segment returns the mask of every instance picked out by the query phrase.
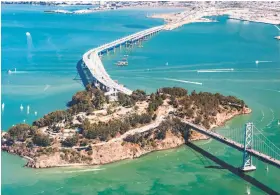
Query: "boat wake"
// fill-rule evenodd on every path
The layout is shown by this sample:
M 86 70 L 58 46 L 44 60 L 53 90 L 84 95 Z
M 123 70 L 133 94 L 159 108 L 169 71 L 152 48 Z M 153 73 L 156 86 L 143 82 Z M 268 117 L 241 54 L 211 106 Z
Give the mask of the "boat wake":
M 45 91 L 46 91 L 50 86 L 51 85 L 46 85 L 44 89 L 42 90 Z
M 97 171 L 104 170 L 104 168 L 94 168 L 92 169 L 87 169 L 77 170 L 65 171 L 62 173 L 72 173 L 87 172 L 92 172 Z
M 270 122 L 266 125 L 266 127 L 270 126 L 273 122 L 275 118 L 274 113 L 274 112 L 270 107 L 270 110 L 272 114 L 272 118 Z
M 164 78 L 164 80 L 174 81 L 183 83 L 187 83 L 199 85 L 201 85 L 203 84 L 199 82 L 195 82 L 184 80 L 180 80 L 176 79 Z
M 280 29 L 277 25 L 273 25 L 279 30 L 280 32 Z
M 280 93 L 280 90 L 269 89 L 255 88 L 253 89 L 255 89 L 269 91 L 276 92 Z
M 255 62 L 256 64 L 263 63 L 270 63 L 274 61 L 262 61 L 256 60 Z
M 235 70 L 232 68 L 228 69 L 207 69 L 197 70 L 197 73 L 206 73 L 221 72 L 232 72 Z
M 264 114 L 263 110 L 261 110 L 262 114 L 262 117 L 260 121 L 261 123 L 263 120 L 265 115 Z

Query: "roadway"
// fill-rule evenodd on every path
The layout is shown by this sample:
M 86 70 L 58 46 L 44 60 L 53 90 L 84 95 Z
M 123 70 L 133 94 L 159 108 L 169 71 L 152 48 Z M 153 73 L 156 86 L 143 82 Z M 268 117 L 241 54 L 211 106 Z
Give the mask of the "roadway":
M 117 92 L 122 92 L 128 95 L 129 95 L 133 94 L 131 90 L 119 84 L 112 80 L 108 73 L 107 73 L 99 56 L 101 53 L 108 50 L 119 46 L 128 42 L 137 40 L 145 37 L 152 34 L 160 31 L 163 30 L 164 26 L 162 25 L 163 26 L 159 26 L 144 30 L 128 36 L 122 38 L 106 44 L 100 46 L 96 48 L 90 50 L 83 55 L 83 61 L 85 65 L 90 71 L 93 77 L 100 83 L 107 88 L 106 91 L 105 95 L 110 95 Z
M 185 120 L 182 121 L 187 124 L 194 130 L 200 133 L 210 137 L 225 144 L 234 148 L 238 150 L 243 152 L 244 150 L 244 145 L 227 138 L 219 134 L 212 131 L 207 130 L 199 126 L 189 122 Z M 280 168 L 280 160 L 279 160 L 253 149 L 247 149 L 247 152 L 253 156 L 263 161 L 279 168 Z

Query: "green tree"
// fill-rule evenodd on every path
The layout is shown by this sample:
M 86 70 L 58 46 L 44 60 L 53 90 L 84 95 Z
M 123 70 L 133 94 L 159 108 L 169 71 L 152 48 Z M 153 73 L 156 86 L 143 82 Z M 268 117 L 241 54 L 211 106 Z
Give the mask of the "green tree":
M 106 99 L 103 92 L 101 90 L 97 90 L 94 95 L 93 104 L 95 108 L 100 109 L 101 109 L 106 101 Z
M 51 142 L 50 141 L 49 137 L 48 136 L 41 133 L 36 133 L 32 139 L 33 143 L 38 146 L 42 146 L 44 147 L 49 146 Z
M 20 124 L 16 125 L 8 129 L 8 133 L 12 139 L 16 140 L 20 140 L 24 141 L 27 137 L 34 134 L 36 130 L 36 128 L 34 127 L 29 126 L 31 125 L 25 124 Z
M 75 146 L 78 142 L 79 138 L 78 139 L 78 135 L 75 135 L 71 137 L 68 137 L 64 140 L 62 141 L 62 145 L 66 147 L 71 147 Z

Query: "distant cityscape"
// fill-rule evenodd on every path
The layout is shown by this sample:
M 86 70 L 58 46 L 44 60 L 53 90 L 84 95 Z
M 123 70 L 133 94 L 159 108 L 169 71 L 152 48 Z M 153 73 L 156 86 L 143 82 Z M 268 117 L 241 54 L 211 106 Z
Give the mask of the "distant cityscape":
M 96 1 L 88 0 L 72 1 L 68 0 L 44 1 L 37 1 L 35 0 L 31 1 L 11 0 L 9 1 L 2 1 L 1 4 L 18 4 L 51 5 L 55 5 L 59 6 L 68 5 L 99 5 L 100 7 L 107 8 L 116 9 L 126 7 L 136 7 L 140 6 L 159 7 L 188 7 L 192 6 L 197 7 L 202 7 L 215 6 L 219 8 L 234 7 L 241 8 L 248 7 L 246 8 L 265 9 L 276 10 L 279 14 L 280 10 L 280 2 L 278 1 L 265 2 L 263 1 L 254 2 L 250 1 L 249 2 L 233 1 L 209 1 L 205 2 L 187 1 L 106 1 Z

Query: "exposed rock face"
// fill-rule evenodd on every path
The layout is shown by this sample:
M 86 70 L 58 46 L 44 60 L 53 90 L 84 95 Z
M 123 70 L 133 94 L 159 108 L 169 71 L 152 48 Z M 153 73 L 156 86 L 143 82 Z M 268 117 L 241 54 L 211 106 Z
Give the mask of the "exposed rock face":
M 102 145 L 103 146 L 96 146 L 92 148 L 93 153 L 91 154 L 92 161 L 85 163 L 72 163 L 72 164 L 61 159 L 59 152 L 56 153 L 49 156 L 45 155 L 36 158 L 36 159 L 28 161 L 26 166 L 34 168 L 45 168 L 59 166 L 66 166 L 95 165 L 106 164 L 122 160 L 129 159 L 137 158 L 152 151 L 163 150 L 177 147 L 184 144 L 185 140 L 181 137 L 176 136 L 171 133 L 168 133 L 165 139 L 155 143 L 157 144 L 154 146 L 149 145 L 149 146 L 142 147 L 137 144 L 119 141 Z

